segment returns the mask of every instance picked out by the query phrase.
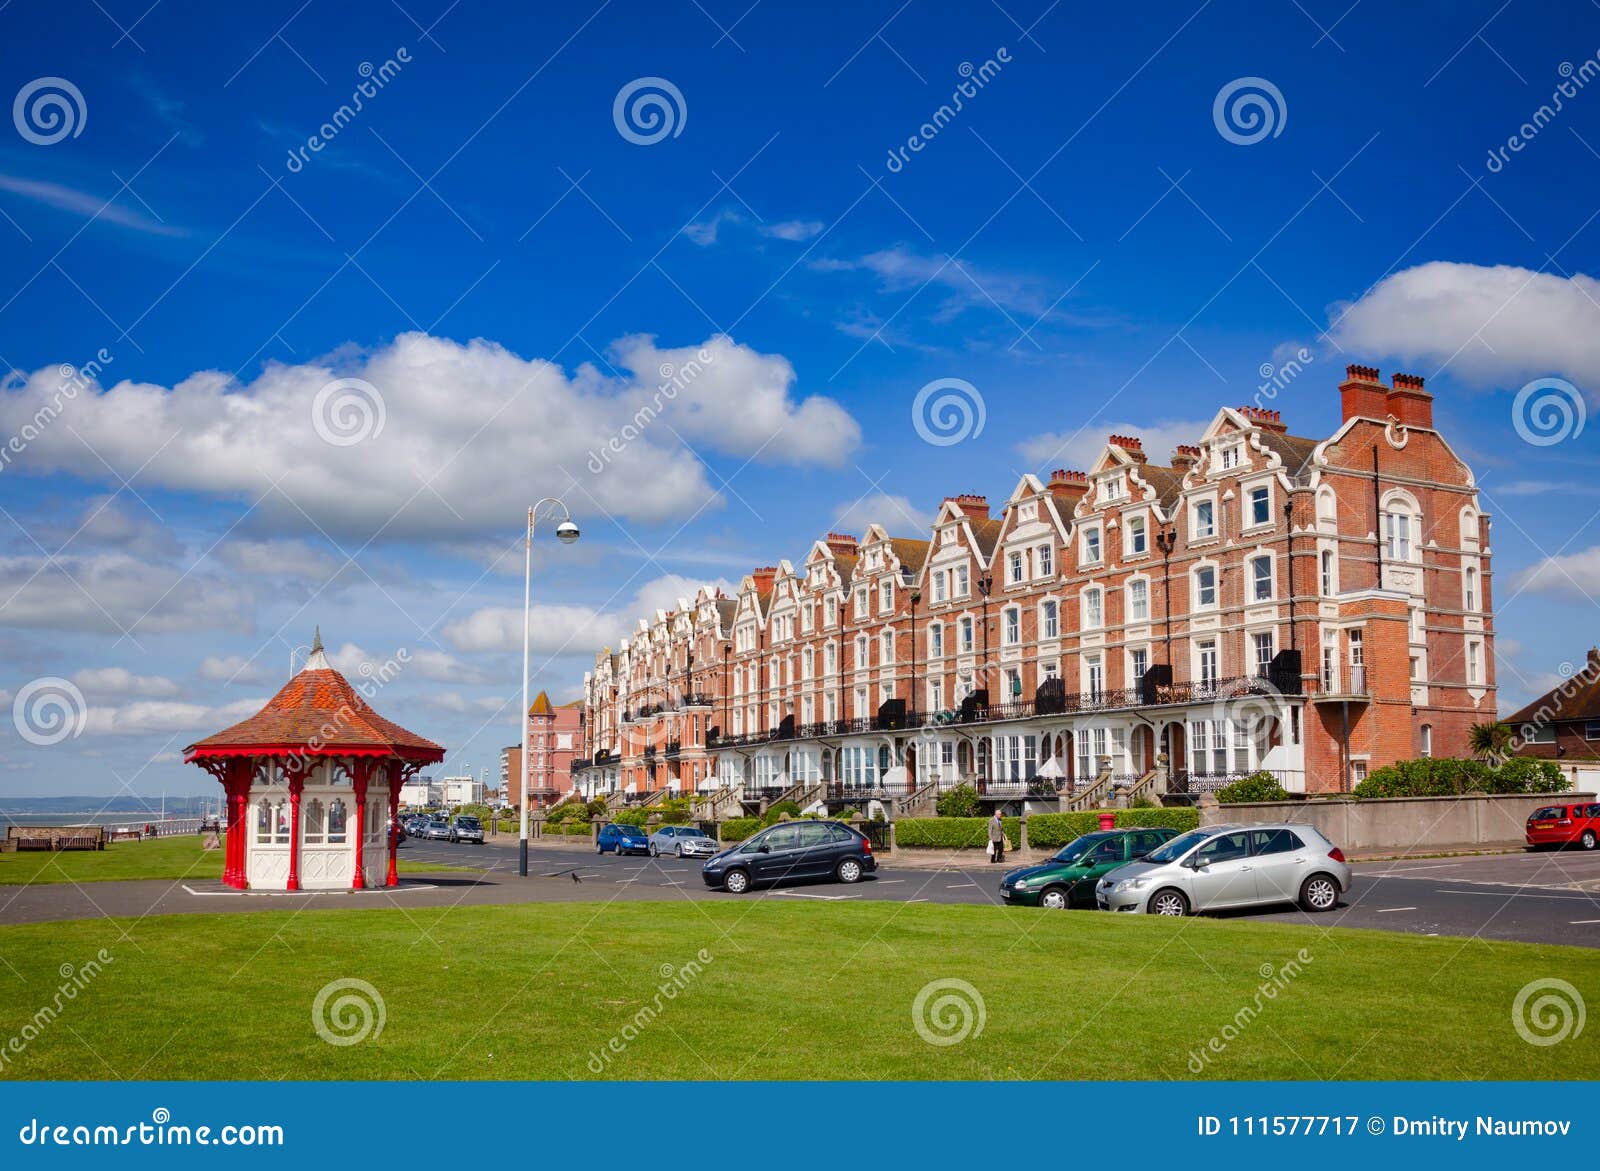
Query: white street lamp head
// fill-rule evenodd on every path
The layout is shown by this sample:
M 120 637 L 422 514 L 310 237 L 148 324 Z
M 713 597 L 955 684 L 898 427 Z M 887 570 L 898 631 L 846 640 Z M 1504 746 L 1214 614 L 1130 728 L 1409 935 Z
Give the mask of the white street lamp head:
M 580 532 L 578 526 L 569 519 L 562 522 L 557 526 L 556 533 L 559 540 L 565 544 L 571 544 L 579 540 Z

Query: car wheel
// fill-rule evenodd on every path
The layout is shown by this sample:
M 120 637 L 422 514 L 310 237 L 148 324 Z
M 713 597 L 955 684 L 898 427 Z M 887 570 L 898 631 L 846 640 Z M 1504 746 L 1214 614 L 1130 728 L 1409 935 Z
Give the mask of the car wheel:
M 659 847 L 652 843 L 649 849 L 649 855 L 653 858 L 659 858 Z
M 836 873 L 839 881 L 846 884 L 852 884 L 860 880 L 862 873 L 861 863 L 856 858 L 847 858 L 839 862 Z
M 1182 892 L 1172 888 L 1165 888 L 1152 895 L 1147 905 L 1148 913 L 1172 917 L 1180 917 L 1189 914 L 1188 900 Z
M 597 843 L 596 847 L 596 851 L 597 855 L 604 855 L 604 845 Z
M 684 854 L 683 848 L 680 844 L 676 849 L 676 856 L 679 860 L 683 860 Z
M 1308 912 L 1325 912 L 1333 910 L 1337 904 L 1339 889 L 1337 882 L 1327 874 L 1316 874 L 1307 878 L 1301 887 L 1299 905 Z
M 749 876 L 743 869 L 735 869 L 730 871 L 725 875 L 723 885 L 728 892 L 736 895 L 745 893 L 749 889 L 750 881 Z
M 1066 909 L 1068 904 L 1067 894 L 1064 888 L 1058 886 L 1048 888 L 1041 893 L 1039 900 L 1039 905 L 1044 908 L 1051 909 Z
M 1594 850 L 1599 840 L 1594 830 L 1590 829 L 1586 829 L 1580 837 L 1579 842 L 1582 848 L 1586 850 Z

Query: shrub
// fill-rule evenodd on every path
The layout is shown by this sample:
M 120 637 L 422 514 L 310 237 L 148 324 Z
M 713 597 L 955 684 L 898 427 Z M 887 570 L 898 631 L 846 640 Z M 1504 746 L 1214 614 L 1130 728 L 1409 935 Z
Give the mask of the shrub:
M 979 817 L 983 811 L 977 790 L 971 785 L 961 784 L 939 794 L 936 800 L 936 811 L 939 817 L 960 818 Z
M 1560 792 L 1568 786 L 1554 762 L 1514 756 L 1497 766 L 1482 761 L 1452 758 L 1426 758 L 1399 762 L 1376 769 L 1353 790 L 1357 798 L 1432 797 L 1479 793 L 1507 794 Z
M 1272 773 L 1262 770 L 1234 782 L 1217 791 L 1216 796 L 1219 803 L 1228 804 L 1263 802 L 1275 802 L 1288 800 L 1290 796 Z
M 782 815 L 786 815 L 791 819 L 800 817 L 801 811 L 800 806 L 792 800 L 778 801 L 768 808 L 761 818 L 763 824 L 768 825 L 776 823 Z
M 749 837 L 762 827 L 761 819 L 746 817 L 729 819 L 720 823 L 718 827 L 718 839 L 723 842 L 737 842 L 742 841 Z
M 1094 832 L 1099 829 L 1099 812 L 1090 811 L 1073 813 L 1033 815 L 1028 820 L 1029 846 L 1044 849 L 1056 849 L 1087 833 Z M 1198 809 L 1176 807 L 1172 808 L 1132 808 L 1115 812 L 1116 828 L 1169 828 L 1181 833 L 1196 828 L 1199 822 Z
M 642 808 L 629 808 L 618 812 L 611 820 L 618 824 L 642 827 L 646 825 L 648 816 L 647 810 Z
M 988 817 L 941 817 L 934 818 L 906 819 L 895 822 L 895 843 L 897 847 L 919 847 L 952 849 L 967 848 L 984 849 L 988 840 Z M 1016 849 L 1020 838 L 1020 825 L 1018 817 L 1002 818 L 1003 832 L 1011 848 Z

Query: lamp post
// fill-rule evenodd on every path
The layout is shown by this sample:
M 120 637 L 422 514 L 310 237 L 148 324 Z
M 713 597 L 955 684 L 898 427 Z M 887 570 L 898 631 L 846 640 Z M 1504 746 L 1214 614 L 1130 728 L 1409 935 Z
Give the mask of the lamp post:
M 988 606 L 993 584 L 993 575 L 986 573 L 978 577 L 977 584 L 983 599 L 982 607 L 983 645 L 983 685 L 986 707 L 992 703 L 989 692 L 991 667 L 989 641 L 989 629 Z
M 562 518 L 556 529 L 557 538 L 566 545 L 577 541 L 581 531 L 572 521 L 567 506 L 558 498 L 544 498 L 528 509 L 525 545 L 525 583 L 522 662 L 522 700 L 520 712 L 521 727 L 520 792 L 519 876 L 526 877 L 528 873 L 528 849 L 529 803 L 528 789 L 530 738 L 529 717 L 529 659 L 531 628 L 531 551 L 537 511 L 547 504 L 559 508 Z
M 1156 535 L 1156 543 L 1163 556 L 1164 618 L 1165 629 L 1166 661 L 1169 671 L 1172 666 L 1172 629 L 1170 603 L 1170 576 L 1169 557 L 1175 547 L 1177 534 L 1175 528 L 1164 527 Z

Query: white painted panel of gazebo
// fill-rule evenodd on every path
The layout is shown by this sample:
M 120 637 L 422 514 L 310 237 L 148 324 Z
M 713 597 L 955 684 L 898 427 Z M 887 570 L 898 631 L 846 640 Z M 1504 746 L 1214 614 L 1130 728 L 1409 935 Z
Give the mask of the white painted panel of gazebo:
M 248 885 L 254 889 L 286 889 L 289 869 L 289 850 L 260 847 L 251 842 L 248 855 L 247 872 Z

